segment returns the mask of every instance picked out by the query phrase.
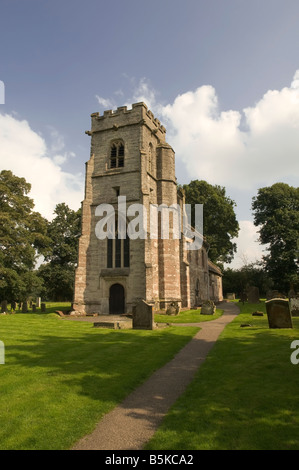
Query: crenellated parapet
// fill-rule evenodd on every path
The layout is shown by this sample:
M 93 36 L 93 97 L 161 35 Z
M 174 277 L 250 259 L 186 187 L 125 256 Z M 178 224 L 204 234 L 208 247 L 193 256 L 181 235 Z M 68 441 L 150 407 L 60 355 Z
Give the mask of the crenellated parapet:
M 144 102 L 141 102 L 132 104 L 132 108 L 128 110 L 127 106 L 123 106 L 119 107 L 115 110 L 107 110 L 101 115 L 99 112 L 91 113 L 91 130 L 86 132 L 86 134 L 91 135 L 95 133 L 111 130 L 117 131 L 123 127 L 141 125 L 146 125 L 152 133 L 156 135 L 159 141 L 163 142 L 165 139 L 166 129 L 148 108 Z

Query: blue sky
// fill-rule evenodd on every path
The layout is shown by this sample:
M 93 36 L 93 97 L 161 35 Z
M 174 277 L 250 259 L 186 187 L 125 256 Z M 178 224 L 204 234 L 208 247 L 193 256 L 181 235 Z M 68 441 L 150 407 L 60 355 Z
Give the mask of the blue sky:
M 2 168 L 10 169 L 30 182 L 37 210 L 50 217 L 56 204 L 64 199 L 72 208 L 78 207 L 83 196 L 84 164 L 89 158 L 89 139 L 84 133 L 90 126 L 90 113 L 144 100 L 167 129 L 167 139 L 176 152 L 178 182 L 186 183 L 195 178 L 226 186 L 227 194 L 237 202 L 237 215 L 242 227 L 235 265 L 258 258 L 260 254 L 250 209 L 251 201 L 258 188 L 280 180 L 298 186 L 299 109 L 299 2 L 295 0 L 164 0 L 147 2 L 140 0 L 105 1 L 99 0 L 0 0 L 0 78 L 5 86 L 5 104 L 0 104 L 0 156 Z

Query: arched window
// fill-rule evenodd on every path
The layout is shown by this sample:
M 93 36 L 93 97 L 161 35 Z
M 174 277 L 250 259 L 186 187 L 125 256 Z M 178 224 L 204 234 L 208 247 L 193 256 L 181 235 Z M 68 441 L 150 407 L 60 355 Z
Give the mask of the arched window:
M 126 230 L 126 238 L 123 239 L 119 238 L 118 229 L 118 220 L 116 216 L 115 221 L 115 238 L 111 239 L 107 238 L 107 268 L 121 268 L 130 266 L 130 240 Z
M 117 168 L 124 167 L 124 158 L 125 156 L 124 145 L 122 141 L 112 142 L 110 149 L 110 162 L 109 167 L 112 168 Z

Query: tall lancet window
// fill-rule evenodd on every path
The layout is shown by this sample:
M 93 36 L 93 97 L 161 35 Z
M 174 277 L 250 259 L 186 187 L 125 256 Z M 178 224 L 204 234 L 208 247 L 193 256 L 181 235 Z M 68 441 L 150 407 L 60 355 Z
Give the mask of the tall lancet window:
M 107 238 L 107 268 L 121 268 L 130 266 L 130 240 L 126 230 L 126 236 L 124 239 L 119 237 L 118 228 L 118 219 L 116 216 L 115 221 L 115 237 L 111 239 Z
M 112 168 L 117 168 L 124 167 L 125 150 L 124 145 L 122 141 L 116 141 L 111 144 L 110 149 L 110 162 L 109 167 Z

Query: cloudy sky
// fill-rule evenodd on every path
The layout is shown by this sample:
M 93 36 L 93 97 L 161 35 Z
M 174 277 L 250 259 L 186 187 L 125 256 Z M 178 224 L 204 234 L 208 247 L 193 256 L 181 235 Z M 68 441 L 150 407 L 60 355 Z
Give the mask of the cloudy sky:
M 167 139 L 176 152 L 176 170 L 178 182 L 183 184 L 199 178 L 225 187 L 228 194 L 237 204 L 236 211 L 241 229 L 233 268 L 260 259 L 263 249 L 257 242 L 256 228 L 252 222 L 251 203 L 259 188 L 281 181 L 298 187 L 299 168 L 299 0 L 152 0 L 148 3 L 143 0 L 0 0 L 0 155 L 1 169 L 9 169 L 31 183 L 35 209 L 51 220 L 56 203 L 63 201 L 76 210 L 83 199 L 85 162 L 89 159 L 90 139 L 84 134 L 90 127 L 90 113 L 144 101 L 167 129 Z

